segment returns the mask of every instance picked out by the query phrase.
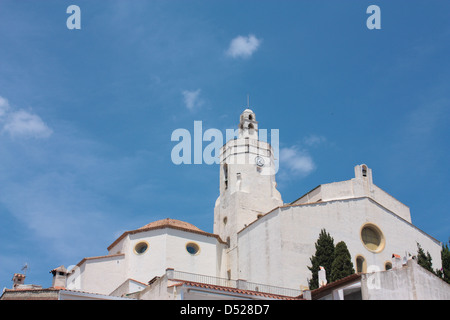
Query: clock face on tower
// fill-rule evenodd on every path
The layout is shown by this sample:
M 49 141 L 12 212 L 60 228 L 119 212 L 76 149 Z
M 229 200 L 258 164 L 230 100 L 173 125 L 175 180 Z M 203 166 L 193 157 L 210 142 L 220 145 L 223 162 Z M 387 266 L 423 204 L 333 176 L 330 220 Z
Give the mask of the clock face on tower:
M 264 159 L 262 157 L 258 156 L 255 159 L 256 164 L 260 167 L 263 167 L 265 163 Z

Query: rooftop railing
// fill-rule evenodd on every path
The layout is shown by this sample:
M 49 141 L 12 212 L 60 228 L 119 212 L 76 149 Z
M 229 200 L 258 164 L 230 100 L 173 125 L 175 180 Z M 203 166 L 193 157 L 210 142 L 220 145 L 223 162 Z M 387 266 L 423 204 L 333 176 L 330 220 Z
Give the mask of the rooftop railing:
M 179 271 L 172 269 L 167 269 L 166 272 L 168 279 L 173 280 L 187 281 L 207 284 L 211 285 L 235 288 L 245 290 L 254 291 L 284 296 L 293 297 L 299 296 L 302 292 L 302 290 L 275 286 L 264 284 L 250 282 L 243 280 L 234 280 L 223 278 L 205 275 Z

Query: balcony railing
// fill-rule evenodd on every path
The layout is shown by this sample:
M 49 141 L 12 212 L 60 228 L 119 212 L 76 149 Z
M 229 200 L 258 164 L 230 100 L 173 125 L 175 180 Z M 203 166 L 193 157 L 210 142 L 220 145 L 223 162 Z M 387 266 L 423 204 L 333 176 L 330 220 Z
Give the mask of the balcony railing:
M 286 296 L 290 297 L 294 297 L 298 296 L 302 294 L 302 290 L 274 286 L 263 284 L 258 283 L 248 282 L 244 280 L 232 280 L 224 278 L 191 273 L 187 272 L 178 271 L 173 269 L 167 269 L 166 272 L 168 279 L 173 280 L 177 280 L 194 282 L 207 284 L 212 285 L 228 287 L 240 289 Z

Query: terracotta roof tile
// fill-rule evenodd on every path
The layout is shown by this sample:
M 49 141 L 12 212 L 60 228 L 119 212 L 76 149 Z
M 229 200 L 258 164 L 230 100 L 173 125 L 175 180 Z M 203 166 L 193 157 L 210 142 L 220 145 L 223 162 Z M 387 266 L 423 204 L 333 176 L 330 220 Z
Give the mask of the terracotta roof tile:
M 314 290 L 311 290 L 311 294 L 313 298 L 317 298 L 323 296 L 325 292 L 341 285 L 353 282 L 360 279 L 361 275 L 360 273 L 356 273 L 354 274 L 353 274 L 333 282 L 329 283 L 326 285 Z M 303 295 L 299 296 L 303 298 Z
M 82 264 L 88 260 L 100 259 L 107 258 L 112 258 L 116 257 L 125 256 L 125 254 L 121 253 L 117 253 L 119 254 L 113 254 L 101 256 L 87 257 L 83 258 L 76 266 L 80 267 Z
M 216 285 L 187 281 L 181 281 L 174 284 L 169 287 L 185 285 L 186 286 L 197 287 L 206 289 L 210 289 L 222 291 L 226 292 L 242 294 L 258 296 L 269 298 L 284 300 L 304 300 L 303 298 L 286 296 L 282 295 L 275 294 L 257 291 L 240 289 L 236 288 Z
M 182 221 L 168 218 L 156 221 L 143 226 L 143 227 L 133 230 L 124 232 L 121 236 L 114 241 L 107 249 L 110 250 L 125 237 L 130 234 L 135 234 L 141 232 L 149 231 L 151 230 L 169 228 L 176 229 L 184 231 L 191 232 L 203 235 L 210 237 L 214 237 L 221 243 L 226 243 L 216 234 L 206 232 L 189 223 Z
M 149 228 L 162 227 L 178 227 L 184 229 L 198 231 L 204 231 L 197 227 L 187 222 L 169 218 L 168 218 L 160 220 L 156 221 L 155 221 L 145 225 L 137 230 L 140 230 Z

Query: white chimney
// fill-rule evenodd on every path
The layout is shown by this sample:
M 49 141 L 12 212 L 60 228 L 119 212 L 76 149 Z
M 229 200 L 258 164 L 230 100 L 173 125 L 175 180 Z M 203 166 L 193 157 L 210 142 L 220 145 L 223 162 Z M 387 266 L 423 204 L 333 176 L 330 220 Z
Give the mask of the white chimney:
M 323 266 L 319 266 L 318 279 L 319 283 L 319 287 L 325 286 L 327 283 L 326 275 L 326 271 Z

